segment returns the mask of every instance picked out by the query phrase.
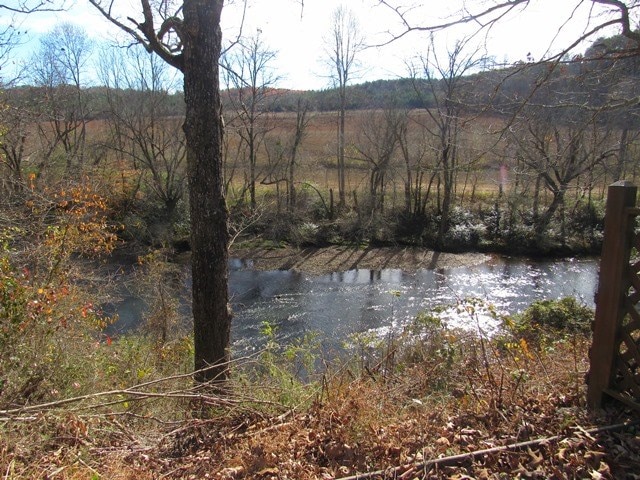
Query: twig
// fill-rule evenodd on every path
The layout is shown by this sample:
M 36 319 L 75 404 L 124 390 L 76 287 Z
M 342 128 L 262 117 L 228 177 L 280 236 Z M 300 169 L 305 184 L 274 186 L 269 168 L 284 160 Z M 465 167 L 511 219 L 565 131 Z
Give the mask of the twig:
M 219 405 L 233 406 L 249 402 L 279 406 L 274 402 L 263 401 L 237 396 L 232 396 L 213 395 L 206 393 L 196 393 L 200 390 L 205 390 L 212 385 L 207 383 L 203 384 L 195 384 L 187 388 L 172 390 L 165 392 L 140 391 L 144 388 L 180 379 L 192 378 L 196 374 L 220 365 L 212 365 L 198 371 L 175 375 L 152 380 L 123 389 L 119 389 L 88 394 L 40 404 L 0 410 L 0 421 L 5 421 L 21 419 L 31 419 L 31 417 L 16 417 L 19 415 L 53 409 L 80 402 L 101 398 L 118 396 L 126 397 L 78 408 L 76 410 L 105 407 L 128 401 L 143 400 L 151 398 L 201 400 Z M 249 360 L 251 356 L 236 359 L 228 363 L 238 363 Z
M 15 467 L 15 459 L 12 459 L 9 463 L 6 470 L 4 477 L 4 479 L 8 479 L 10 478 L 10 474 L 13 476 L 12 474 Z
M 195 394 L 175 392 L 162 393 L 144 392 L 137 391 L 133 388 L 121 389 L 95 393 L 30 406 L 25 406 L 17 408 L 4 410 L 0 410 L 0 415 L 10 416 L 16 414 L 21 414 L 29 412 L 34 412 L 52 409 L 70 404 L 98 398 L 114 396 L 131 396 L 128 398 L 122 398 L 96 405 L 87 406 L 86 408 L 94 408 L 108 406 L 133 400 L 138 400 L 150 398 L 171 398 L 194 399 L 204 399 L 211 400 L 215 398 L 221 403 L 230 404 L 228 405 L 239 403 L 229 398 L 217 397 Z
M 360 480 L 369 479 L 382 476 L 384 478 L 396 478 L 404 471 L 410 469 L 414 471 L 420 470 L 425 471 L 435 466 L 449 466 L 457 464 L 463 461 L 490 454 L 500 453 L 507 451 L 519 450 L 530 447 L 558 441 L 565 437 L 558 435 L 549 437 L 510 444 L 456 455 L 429 460 L 425 462 L 410 464 L 346 477 L 337 478 L 336 480 Z M 587 430 L 580 428 L 578 432 L 590 435 L 606 432 L 621 430 L 640 425 L 640 421 L 634 421 L 594 428 Z
M 125 412 L 111 412 L 95 414 L 90 414 L 82 415 L 83 418 L 92 418 L 105 419 L 109 420 L 113 418 L 122 417 L 130 417 L 136 419 L 155 422 L 163 426 L 172 426 L 181 424 L 184 422 L 181 420 L 175 420 L 171 421 L 167 420 L 163 420 L 155 416 L 149 415 L 141 415 L 133 412 L 127 411 Z M 33 417 L 34 419 L 37 417 Z
M 101 476 L 99 472 L 86 463 L 85 461 L 80 458 L 80 456 L 77 456 L 77 461 L 87 468 L 99 477 Z

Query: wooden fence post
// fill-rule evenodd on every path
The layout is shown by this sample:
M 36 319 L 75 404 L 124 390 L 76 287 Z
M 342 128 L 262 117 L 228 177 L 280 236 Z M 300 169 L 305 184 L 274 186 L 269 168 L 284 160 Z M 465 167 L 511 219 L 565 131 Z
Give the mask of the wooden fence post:
M 606 206 L 604 236 L 600 267 L 592 345 L 590 351 L 590 369 L 588 379 L 587 404 L 590 409 L 600 408 L 604 391 L 609 388 L 615 359 L 616 337 L 623 318 L 623 304 L 629 285 L 626 275 L 628 270 L 631 246 L 631 230 L 629 226 L 629 209 L 635 206 L 637 190 L 630 182 L 620 181 L 609 186 Z

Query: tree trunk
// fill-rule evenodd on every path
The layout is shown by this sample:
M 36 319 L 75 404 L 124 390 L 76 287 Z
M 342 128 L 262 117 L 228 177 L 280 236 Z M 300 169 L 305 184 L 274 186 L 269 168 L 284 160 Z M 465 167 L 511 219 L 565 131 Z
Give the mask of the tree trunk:
M 444 192 L 442 199 L 441 215 L 437 238 L 437 245 L 441 250 L 444 246 L 444 238 L 449 229 L 450 215 L 452 203 L 452 187 L 451 182 L 447 180 L 449 173 L 445 171 Z
M 288 210 L 290 214 L 294 211 L 296 203 L 296 191 L 294 182 L 295 178 L 294 171 L 295 173 L 295 159 L 291 159 L 289 163 L 288 175 L 287 188 L 287 198 Z
M 187 158 L 190 193 L 191 236 L 192 260 L 195 367 L 197 371 L 209 366 L 215 367 L 196 373 L 196 381 L 222 381 L 228 377 L 228 369 L 231 314 L 228 305 L 228 216 L 223 187 L 222 141 L 223 137 L 218 62 L 221 50 L 220 17 L 224 0 L 184 0 L 184 26 L 188 34 L 184 49 L 184 90 L 186 109 L 184 128 L 187 147 Z
M 623 128 L 621 133 L 620 144 L 618 152 L 618 160 L 617 162 L 614 176 L 614 180 L 617 181 L 623 180 L 627 158 L 628 146 L 628 128 Z
M 440 209 L 441 216 L 437 239 L 437 244 L 439 248 L 444 248 L 444 238 L 449 229 L 449 220 L 453 202 L 454 175 L 454 170 L 455 152 L 449 152 L 449 145 L 443 151 L 442 155 L 443 175 L 443 191 L 444 189 L 442 200 L 441 211 Z
M 534 190 L 534 194 L 532 210 L 533 214 L 533 221 L 535 225 L 538 222 L 539 214 L 539 207 L 541 184 L 542 179 L 541 175 L 537 175 Z
M 346 95 L 341 88 L 338 134 L 338 179 L 339 201 L 339 207 L 343 208 L 346 204 L 346 183 L 345 178 L 346 174 L 345 170 L 345 132 L 346 102 Z
M 567 189 L 567 185 L 560 185 L 556 191 L 553 191 L 553 199 L 545 212 L 537 218 L 535 225 L 535 232 L 538 243 L 540 242 L 544 236 L 548 228 L 555 213 L 559 207 L 563 206 L 565 194 Z

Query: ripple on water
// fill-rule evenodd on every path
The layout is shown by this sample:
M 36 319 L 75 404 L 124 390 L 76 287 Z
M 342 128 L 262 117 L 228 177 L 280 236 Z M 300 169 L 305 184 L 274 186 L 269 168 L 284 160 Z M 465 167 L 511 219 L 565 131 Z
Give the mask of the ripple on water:
M 361 332 L 380 333 L 397 332 L 414 319 L 419 312 L 445 306 L 443 314 L 447 324 L 469 328 L 495 329 L 495 318 L 480 308 L 476 309 L 473 317 L 462 315 L 456 310 L 468 297 L 479 298 L 501 313 L 517 313 L 536 300 L 575 296 L 588 306 L 593 306 L 593 297 L 597 282 L 598 265 L 595 259 L 572 259 L 557 261 L 538 261 L 493 257 L 490 262 L 473 266 L 431 270 L 424 269 L 409 273 L 396 269 L 375 270 L 359 269 L 316 276 L 293 271 L 253 271 L 251 261 L 231 260 L 230 265 L 230 296 L 234 312 L 232 335 L 235 350 L 246 351 L 247 345 L 259 343 L 263 321 L 273 324 L 280 339 L 292 339 L 299 338 L 309 332 L 317 332 L 330 343 L 339 344 L 351 334 Z M 128 318 L 128 303 L 113 306 L 122 318 Z
M 421 311 L 449 305 L 439 313 L 448 325 L 491 332 L 498 328 L 500 321 L 491 311 L 501 314 L 517 313 L 536 300 L 573 295 L 593 307 L 593 295 L 596 284 L 597 262 L 593 260 L 576 260 L 539 262 L 497 258 L 490 263 L 467 267 L 432 270 L 419 270 L 410 274 L 397 269 L 379 270 L 358 269 L 317 276 L 288 276 L 286 272 L 279 272 L 269 277 L 271 298 L 263 298 L 250 308 L 236 309 L 235 330 L 237 337 L 249 332 L 242 325 L 259 323 L 260 319 L 269 318 L 275 323 L 283 337 L 292 338 L 310 331 L 317 331 L 326 338 L 343 339 L 354 333 L 365 332 L 381 335 L 399 331 Z M 482 299 L 486 306 L 475 302 L 473 316 L 467 312 L 465 301 L 470 297 Z M 284 293 L 277 293 L 278 288 L 284 289 Z

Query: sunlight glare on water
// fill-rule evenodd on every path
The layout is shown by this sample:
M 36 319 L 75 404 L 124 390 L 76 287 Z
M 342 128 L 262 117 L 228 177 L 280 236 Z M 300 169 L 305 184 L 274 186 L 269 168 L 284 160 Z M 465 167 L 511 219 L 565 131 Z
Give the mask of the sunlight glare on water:
M 491 261 L 477 266 L 432 270 L 420 270 L 413 274 L 397 269 L 374 270 L 358 269 L 318 276 L 289 271 L 259 272 L 238 264 L 233 264 L 230 279 L 230 292 L 235 312 L 232 333 L 236 347 L 246 347 L 260 338 L 260 329 L 264 321 L 276 326 L 282 341 L 298 338 L 309 332 L 317 332 L 330 343 L 336 343 L 354 333 L 375 332 L 381 335 L 400 330 L 422 311 L 431 311 L 435 308 L 445 306 L 441 314 L 448 325 L 481 330 L 488 334 L 500 324 L 486 307 L 474 302 L 473 315 L 468 312 L 468 298 L 479 299 L 500 314 L 511 314 L 519 312 L 536 300 L 573 296 L 586 305 L 593 307 L 593 298 L 597 282 L 597 261 L 593 259 L 573 259 L 554 261 L 536 261 L 495 257 Z

